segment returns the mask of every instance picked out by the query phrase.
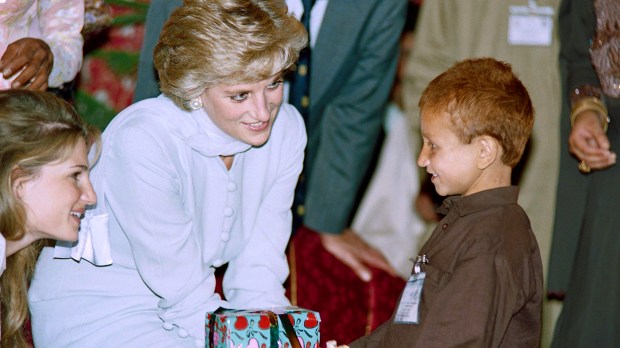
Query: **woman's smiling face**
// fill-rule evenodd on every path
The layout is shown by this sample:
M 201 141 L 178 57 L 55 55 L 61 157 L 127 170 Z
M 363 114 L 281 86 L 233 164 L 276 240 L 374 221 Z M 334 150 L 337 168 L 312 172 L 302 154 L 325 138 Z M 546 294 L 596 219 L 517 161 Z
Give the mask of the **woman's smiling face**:
M 283 100 L 283 86 L 282 73 L 267 79 L 254 83 L 231 85 L 219 85 L 206 89 L 201 96 L 204 109 L 216 126 L 233 138 L 253 146 L 262 146 L 269 138 L 271 130 Z
M 34 239 L 49 238 L 58 240 L 71 241 L 77 240 L 80 221 L 85 211 L 85 206 L 96 203 L 96 195 L 89 178 L 87 154 L 87 147 L 83 138 L 79 140 L 69 157 L 63 160 L 48 164 L 41 167 L 39 173 L 33 178 L 26 178 L 15 186 L 17 194 L 24 204 L 27 212 L 27 233 L 32 234 Z

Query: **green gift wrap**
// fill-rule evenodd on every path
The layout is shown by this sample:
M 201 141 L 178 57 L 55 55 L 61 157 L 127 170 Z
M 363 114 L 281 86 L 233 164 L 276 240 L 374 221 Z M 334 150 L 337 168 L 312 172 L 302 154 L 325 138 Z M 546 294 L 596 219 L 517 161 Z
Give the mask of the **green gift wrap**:
M 263 309 L 237 310 L 223 309 L 206 314 L 206 348 L 320 348 L 320 317 L 318 312 L 296 307 L 275 307 L 277 308 Z

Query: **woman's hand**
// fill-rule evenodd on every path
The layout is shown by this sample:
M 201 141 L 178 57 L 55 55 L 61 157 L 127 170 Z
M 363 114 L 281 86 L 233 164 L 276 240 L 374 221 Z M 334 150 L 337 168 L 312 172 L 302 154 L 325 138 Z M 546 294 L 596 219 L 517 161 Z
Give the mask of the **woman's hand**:
M 368 266 L 371 266 L 385 271 L 392 275 L 396 275 L 396 272 L 386 259 L 381 252 L 369 245 L 357 234 L 350 229 L 345 229 L 342 234 L 319 233 L 323 247 L 334 256 L 353 270 L 362 281 L 369 282 L 372 278 L 372 274 Z
M 606 134 L 603 129 L 600 117 L 596 112 L 587 110 L 580 113 L 575 119 L 569 138 L 569 149 L 579 160 L 583 161 L 592 169 L 604 169 L 616 163 L 616 154 L 610 150 L 610 144 Z
M 8 79 L 17 74 L 17 76 L 10 86 L 13 88 L 22 88 L 33 90 L 46 90 L 48 86 L 48 79 L 53 67 L 53 54 L 48 44 L 42 40 L 34 38 L 23 38 L 9 44 L 4 54 L 0 59 L 0 70 L 4 78 Z

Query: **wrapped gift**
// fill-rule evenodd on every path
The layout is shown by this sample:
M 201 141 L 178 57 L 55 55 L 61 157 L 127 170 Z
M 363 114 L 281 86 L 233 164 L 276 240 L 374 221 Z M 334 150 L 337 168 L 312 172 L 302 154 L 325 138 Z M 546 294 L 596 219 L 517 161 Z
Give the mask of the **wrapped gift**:
M 278 307 L 278 308 L 247 310 L 232 310 L 226 309 L 206 314 L 206 348 L 212 348 L 315 348 L 319 348 L 320 340 L 320 318 L 319 313 L 298 307 Z

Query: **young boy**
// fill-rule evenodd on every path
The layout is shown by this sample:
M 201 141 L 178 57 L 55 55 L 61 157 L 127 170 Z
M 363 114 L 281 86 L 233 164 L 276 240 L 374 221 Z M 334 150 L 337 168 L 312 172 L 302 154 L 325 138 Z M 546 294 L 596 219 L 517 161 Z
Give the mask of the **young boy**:
M 489 58 L 461 61 L 431 82 L 420 99 L 421 127 L 424 143 L 417 162 L 429 172 L 437 193 L 447 197 L 438 211 L 444 216 L 414 262 L 414 269 L 392 318 L 372 333 L 352 343 L 350 348 L 369 347 L 538 347 L 541 333 L 542 265 L 538 247 L 527 216 L 517 202 L 518 188 L 511 185 L 511 173 L 521 156 L 532 129 L 534 112 L 528 93 L 509 65 Z

